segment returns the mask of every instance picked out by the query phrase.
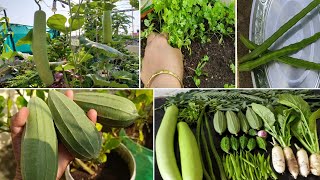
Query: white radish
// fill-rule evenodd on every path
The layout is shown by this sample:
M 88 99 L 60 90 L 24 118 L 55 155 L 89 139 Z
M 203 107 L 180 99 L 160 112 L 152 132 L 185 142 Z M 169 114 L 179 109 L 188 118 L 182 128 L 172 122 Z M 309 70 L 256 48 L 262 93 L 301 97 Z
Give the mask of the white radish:
M 320 176 L 320 154 L 318 153 L 314 153 L 316 154 L 312 154 L 310 157 L 310 163 L 311 173 L 316 176 Z
M 274 142 L 273 146 L 274 146 L 272 149 L 272 163 L 274 168 L 276 172 L 280 174 L 284 173 L 285 169 L 285 161 L 283 149 L 275 142 Z
M 295 145 L 297 149 L 297 154 L 296 152 L 297 158 L 297 159 L 299 167 L 300 173 L 303 177 L 307 177 L 309 175 L 310 171 L 309 158 L 307 153 L 305 149 L 298 147 L 295 143 Z
M 297 160 L 291 148 L 287 146 L 288 147 L 284 147 L 283 150 L 286 162 L 287 162 L 287 164 L 289 171 L 294 178 L 295 180 L 298 177 L 299 173 L 299 168 Z

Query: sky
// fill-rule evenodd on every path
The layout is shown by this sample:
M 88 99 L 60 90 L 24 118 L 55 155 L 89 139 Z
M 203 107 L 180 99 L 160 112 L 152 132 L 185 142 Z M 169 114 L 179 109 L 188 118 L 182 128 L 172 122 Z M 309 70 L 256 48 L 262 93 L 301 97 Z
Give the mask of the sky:
M 18 24 L 29 25 L 33 26 L 33 16 L 35 11 L 38 10 L 38 7 L 34 0 L 0 0 L 0 7 L 4 7 L 6 9 L 7 15 L 10 18 L 10 22 L 13 23 Z M 44 0 L 40 2 L 40 3 L 42 10 L 46 12 L 47 18 L 53 15 L 54 14 L 51 9 L 53 0 Z M 116 8 L 120 10 L 125 9 L 130 9 L 132 8 L 130 4 L 129 5 L 129 0 L 121 0 L 115 4 L 118 6 Z M 57 2 L 57 10 L 56 14 L 61 14 L 69 18 L 68 13 L 68 6 L 64 6 L 66 7 L 64 9 L 61 5 L 60 2 Z M 134 11 L 134 29 L 135 33 L 136 31 L 139 27 L 140 22 L 139 19 L 139 11 Z M 3 17 L 3 12 L 0 12 L 0 17 Z M 132 15 L 132 12 L 127 12 L 128 15 Z M 78 0 L 72 0 L 72 2 L 78 2 Z M 131 30 L 133 29 L 129 28 L 129 32 L 133 31 Z

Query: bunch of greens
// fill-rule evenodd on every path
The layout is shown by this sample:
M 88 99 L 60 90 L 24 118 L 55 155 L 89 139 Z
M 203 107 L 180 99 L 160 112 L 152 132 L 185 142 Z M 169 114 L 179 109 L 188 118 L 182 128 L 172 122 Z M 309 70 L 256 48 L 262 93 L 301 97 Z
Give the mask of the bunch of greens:
M 300 142 L 311 154 L 320 153 L 318 138 L 317 131 L 317 125 L 316 121 L 320 116 L 320 110 L 318 110 L 312 113 L 310 107 L 307 102 L 302 99 L 301 97 L 288 94 L 283 94 L 285 95 L 281 95 L 278 102 L 288 107 L 293 109 L 296 113 L 298 113 L 296 116 L 298 120 L 293 123 L 291 128 L 293 134 Z
M 180 48 L 184 46 L 188 48 L 193 40 L 200 39 L 202 43 L 208 42 L 211 40 L 207 36 L 214 34 L 218 34 L 221 38 L 226 35 L 229 35 L 234 33 L 235 10 L 233 1 L 229 6 L 219 1 L 209 0 L 203 0 L 199 1 L 195 0 L 161 0 L 157 1 L 154 1 L 154 6 L 155 14 L 148 15 L 148 19 L 143 22 L 148 27 L 144 34 L 146 36 L 154 30 L 155 25 L 152 23 L 153 19 L 159 17 L 160 27 L 160 31 L 169 34 L 169 41 L 171 45 Z

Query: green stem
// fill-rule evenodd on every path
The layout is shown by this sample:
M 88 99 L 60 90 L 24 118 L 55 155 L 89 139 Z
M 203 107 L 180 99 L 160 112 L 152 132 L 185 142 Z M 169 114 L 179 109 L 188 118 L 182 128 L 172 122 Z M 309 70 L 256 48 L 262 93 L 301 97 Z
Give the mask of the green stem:
M 199 151 L 200 149 L 200 157 L 203 170 L 204 176 L 207 180 L 210 180 L 211 179 L 206 169 L 205 168 L 203 158 L 201 152 L 201 142 L 200 137 L 201 123 L 203 115 L 205 111 L 205 107 L 204 107 L 201 112 L 197 122 L 196 133 L 197 140 L 198 146 Z
M 251 60 L 257 57 L 267 50 L 272 44 L 284 34 L 291 28 L 299 21 L 315 8 L 319 5 L 320 1 L 320 0 L 314 0 L 307 6 L 292 18 L 278 29 L 274 34 L 265 41 L 257 48 L 250 53 L 241 58 L 240 58 L 239 62 L 243 63 L 244 62 Z
M 212 151 L 216 161 L 220 172 L 220 176 L 221 180 L 225 180 L 227 179 L 225 173 L 221 159 L 215 147 L 214 142 L 212 137 L 214 136 L 212 135 L 208 120 L 207 114 L 203 115 L 205 116 L 205 123 L 209 138 L 209 143 L 211 148 L 211 152 Z
M 251 71 L 251 70 L 267 63 L 271 61 L 275 58 L 288 55 L 296 52 L 302 49 L 318 40 L 320 37 L 320 31 L 312 36 L 301 41 L 282 48 L 283 49 L 276 50 L 268 53 L 255 60 L 245 62 L 239 65 L 239 71 Z
M 320 70 L 320 64 L 300 59 L 287 56 L 281 56 L 283 57 L 274 58 L 275 61 L 278 61 L 288 65 L 290 65 L 297 68 L 303 68 L 313 70 Z M 248 39 L 241 35 L 240 34 L 240 39 L 245 46 L 250 50 L 253 50 L 257 48 L 258 46 L 258 45 L 252 42 Z M 272 52 L 268 50 L 267 53 Z
M 87 172 L 91 175 L 92 175 L 92 176 L 96 174 L 95 171 L 94 171 L 89 167 L 82 161 L 79 159 L 75 158 L 74 160 L 80 167 L 81 165 L 81 168 Z

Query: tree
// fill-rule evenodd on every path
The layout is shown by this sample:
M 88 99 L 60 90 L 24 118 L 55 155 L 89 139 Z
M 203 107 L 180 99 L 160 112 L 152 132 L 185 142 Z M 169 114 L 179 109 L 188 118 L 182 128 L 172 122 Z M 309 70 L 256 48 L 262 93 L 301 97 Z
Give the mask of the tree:
M 133 17 L 126 14 L 122 12 L 118 13 L 116 13 L 112 14 L 112 16 L 113 22 L 112 27 L 114 30 L 114 35 L 118 35 L 120 29 L 124 30 L 125 34 L 128 34 L 128 27 L 130 27 L 131 19 L 132 17 L 133 19 Z

